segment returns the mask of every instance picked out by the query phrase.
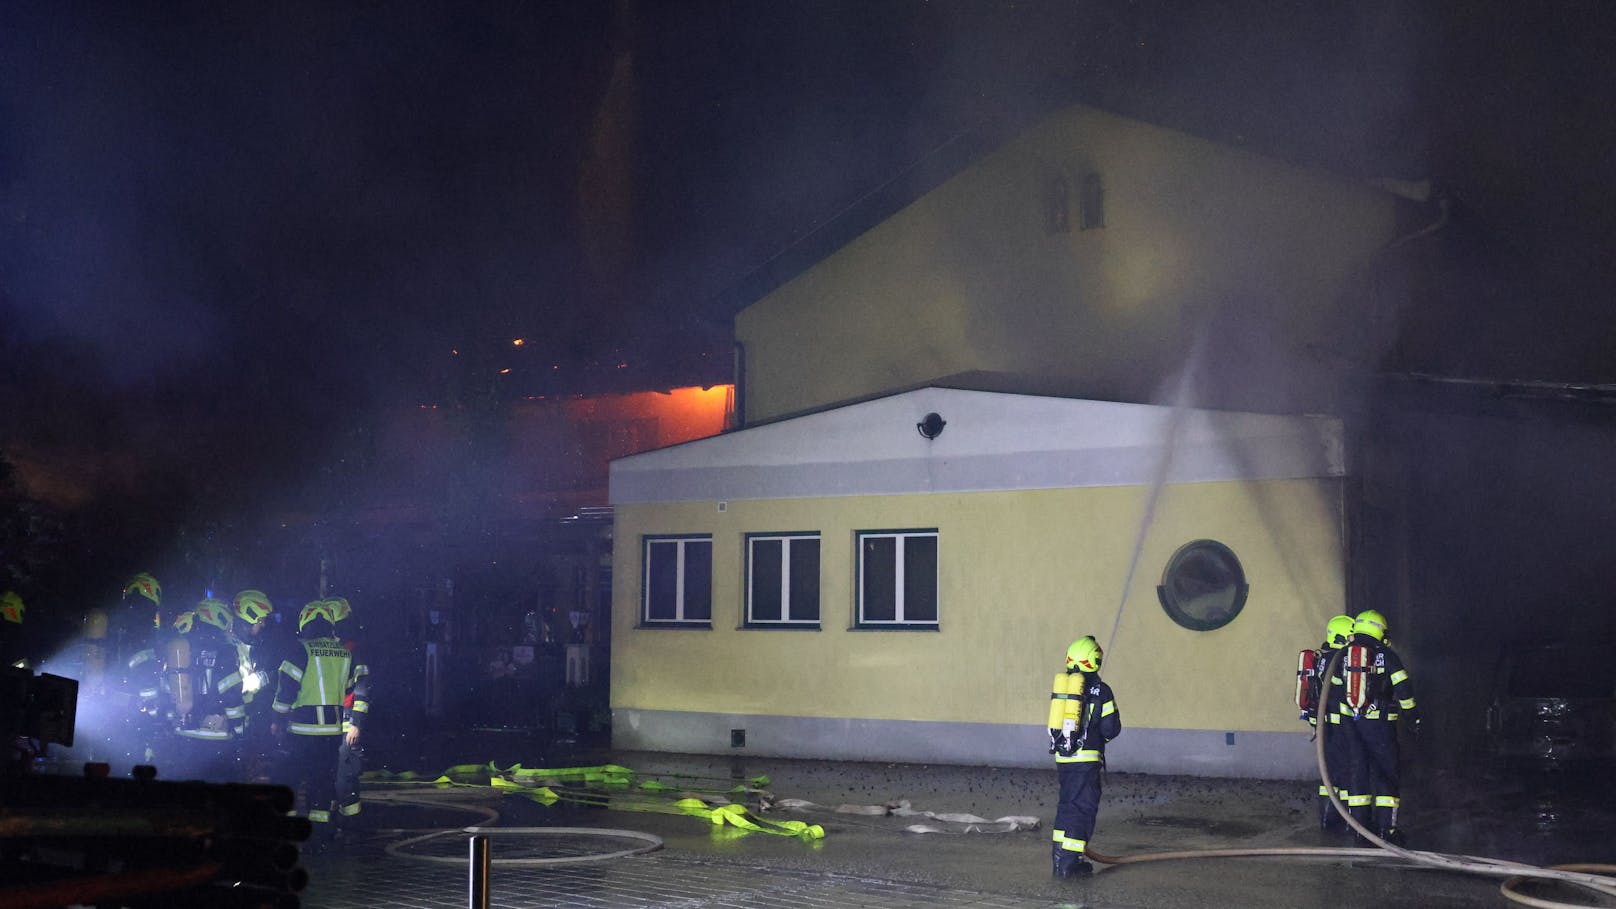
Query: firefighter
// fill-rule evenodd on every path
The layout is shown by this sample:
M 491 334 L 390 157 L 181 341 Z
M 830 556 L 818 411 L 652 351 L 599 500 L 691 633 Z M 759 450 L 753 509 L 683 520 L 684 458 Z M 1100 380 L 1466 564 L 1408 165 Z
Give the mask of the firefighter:
M 0 675 L 6 676 L 6 690 L 13 691 L 12 684 L 21 684 L 26 691 L 27 679 L 31 676 L 29 659 L 30 655 L 24 622 L 25 605 L 20 596 L 8 589 L 0 597 Z M 0 703 L 0 773 L 8 774 L 28 769 L 42 752 L 37 742 L 27 736 L 24 713 L 16 703 Z
M 1387 640 L 1388 625 L 1385 616 L 1373 609 L 1355 615 L 1350 647 L 1363 646 L 1364 693 L 1361 706 L 1354 710 L 1347 676 L 1357 670 L 1349 664 L 1330 681 L 1340 697 L 1341 728 L 1354 738 L 1355 766 L 1351 776 L 1349 805 L 1354 818 L 1388 842 L 1401 846 L 1406 839 L 1396 825 L 1400 804 L 1399 754 L 1396 723 L 1401 719 L 1409 723 L 1412 731 L 1417 736 L 1420 722 L 1413 687 L 1401 659 Z
M 1074 641 L 1067 649 L 1065 668 L 1053 681 L 1049 718 L 1049 753 L 1055 755 L 1059 784 L 1059 799 L 1053 830 L 1052 857 L 1055 878 L 1082 876 L 1092 873 L 1092 866 L 1084 857 L 1088 840 L 1092 834 L 1101 793 L 1105 744 L 1121 733 L 1120 717 L 1110 687 L 1098 676 L 1104 652 L 1091 635 Z
M 261 590 L 247 589 L 236 594 L 232 601 L 232 611 L 236 619 L 236 646 L 241 665 L 243 702 L 246 712 L 246 731 L 241 746 L 245 779 L 251 782 L 267 782 L 274 741 L 270 730 L 273 714 L 271 707 L 279 662 L 285 655 L 283 646 L 272 640 L 276 616 L 273 603 Z
M 331 598 L 339 636 L 345 648 L 353 655 L 352 684 L 344 700 L 345 716 L 354 718 L 345 721 L 336 770 L 336 814 L 333 819 L 337 834 L 341 834 L 345 825 L 351 824 L 360 811 L 360 777 L 362 773 L 364 749 L 360 739 L 359 716 L 368 721 L 370 681 L 369 666 L 360 660 L 357 648 L 358 624 L 353 620 L 351 606 L 344 597 Z
M 303 793 L 304 814 L 316 827 L 312 847 L 322 850 L 332 837 L 331 811 L 335 797 L 340 745 L 346 736 L 357 741 L 367 706 L 357 697 L 353 707 L 344 706 L 348 695 L 356 690 L 356 676 L 352 656 L 337 635 L 340 605 L 324 598 L 306 604 L 299 614 L 298 627 L 300 650 L 280 664 L 273 710 L 285 718 L 292 784 Z
M 161 665 L 157 651 L 158 642 L 164 636 L 161 585 L 151 574 L 142 572 L 134 576 L 123 588 L 123 603 L 109 624 L 108 634 L 110 661 L 117 674 L 116 697 L 126 721 L 116 733 L 112 748 L 134 764 L 150 764 L 155 760 L 158 744 L 165 739 L 164 723 L 159 716 L 160 706 Z
M 193 610 L 178 616 L 164 650 L 165 680 L 174 722 L 176 759 L 181 773 L 188 778 L 220 782 L 236 779 L 237 750 L 245 729 L 246 716 L 243 704 L 242 682 L 230 608 L 223 601 L 207 596 Z
M 1341 727 L 1342 715 L 1338 710 L 1338 688 L 1323 684 L 1323 675 L 1352 637 L 1354 624 L 1353 616 L 1341 614 L 1330 619 L 1326 627 L 1325 638 L 1315 657 L 1318 675 L 1314 681 L 1316 687 L 1312 710 L 1305 711 L 1304 718 L 1318 735 L 1319 718 L 1323 717 L 1329 728 L 1323 731 L 1326 767 L 1332 784 L 1342 804 L 1350 804 L 1352 800 L 1351 780 L 1357 761 L 1355 754 L 1356 739 Z M 1332 804 L 1326 787 L 1322 779 L 1317 790 L 1320 829 L 1330 832 L 1342 831 L 1347 826 Z M 1341 673 L 1339 662 L 1336 667 L 1336 678 Z

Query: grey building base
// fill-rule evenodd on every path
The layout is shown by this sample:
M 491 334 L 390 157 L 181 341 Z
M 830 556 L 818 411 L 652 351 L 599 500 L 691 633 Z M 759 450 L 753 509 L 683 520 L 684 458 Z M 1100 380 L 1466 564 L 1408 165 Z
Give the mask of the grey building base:
M 719 755 L 737 753 L 766 757 L 874 762 L 957 764 L 978 766 L 1049 767 L 1047 732 L 1039 726 L 852 719 L 809 718 L 613 708 L 613 747 L 627 750 Z M 1289 733 L 1126 728 L 1107 748 L 1107 766 L 1114 771 L 1270 779 L 1317 779 L 1315 752 L 1306 732 Z

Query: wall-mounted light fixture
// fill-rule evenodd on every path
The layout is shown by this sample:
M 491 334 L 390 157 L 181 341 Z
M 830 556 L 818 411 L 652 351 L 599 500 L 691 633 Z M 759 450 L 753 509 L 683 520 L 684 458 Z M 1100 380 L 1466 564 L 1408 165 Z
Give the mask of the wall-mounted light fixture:
M 922 420 L 916 424 L 917 431 L 925 438 L 929 440 L 937 438 L 942 432 L 946 425 L 946 421 L 936 412 L 931 412 L 926 414 Z

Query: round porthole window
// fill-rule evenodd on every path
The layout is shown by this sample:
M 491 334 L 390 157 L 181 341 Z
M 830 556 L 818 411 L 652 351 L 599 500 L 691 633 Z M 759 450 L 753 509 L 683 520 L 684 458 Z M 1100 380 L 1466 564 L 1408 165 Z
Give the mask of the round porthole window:
M 1245 604 L 1249 590 L 1241 564 L 1231 549 L 1215 540 L 1192 541 L 1178 549 L 1167 563 L 1158 592 L 1163 608 L 1176 623 L 1191 630 L 1208 631 L 1222 627 L 1235 619 Z

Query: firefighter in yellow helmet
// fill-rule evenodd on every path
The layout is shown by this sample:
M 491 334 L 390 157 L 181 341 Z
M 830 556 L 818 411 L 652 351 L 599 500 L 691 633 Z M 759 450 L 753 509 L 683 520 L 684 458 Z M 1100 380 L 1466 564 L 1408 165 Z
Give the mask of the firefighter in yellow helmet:
M 236 758 L 246 721 L 237 649 L 232 631 L 234 614 L 223 601 L 209 596 L 200 601 L 193 610 L 178 617 L 164 651 L 165 680 L 174 719 L 176 769 L 172 775 L 221 782 L 237 779 Z
M 1059 878 L 1089 875 L 1093 869 L 1084 857 L 1093 830 L 1100 798 L 1105 744 L 1121 733 L 1120 716 L 1110 687 L 1099 676 L 1104 651 L 1091 635 L 1073 642 L 1067 649 L 1064 669 L 1053 681 L 1048 720 L 1049 753 L 1055 755 L 1060 791 L 1052 838 L 1053 874 Z
M 303 794 L 303 812 L 315 826 L 312 848 L 320 850 L 331 841 L 340 747 L 349 738 L 356 745 L 369 707 L 365 695 L 366 676 L 358 671 L 352 654 L 338 635 L 337 626 L 347 604 L 321 598 L 304 605 L 298 618 L 299 649 L 281 663 L 273 709 L 285 719 L 288 735 L 291 781 Z
M 1336 662 L 1336 674 L 1341 673 L 1338 657 L 1353 635 L 1354 619 L 1351 615 L 1340 614 L 1331 618 L 1326 625 L 1324 641 L 1315 653 L 1316 675 L 1313 680 L 1313 708 L 1304 713 L 1305 720 L 1316 729 L 1321 718 L 1331 727 L 1323 731 L 1326 767 L 1338 796 L 1344 804 L 1352 804 L 1352 775 L 1358 764 L 1356 756 L 1356 739 L 1340 726 L 1343 717 L 1338 710 L 1338 688 L 1324 683 L 1324 676 L 1332 662 Z M 1321 778 L 1318 788 L 1318 810 L 1321 829 L 1331 832 L 1341 831 L 1347 826 L 1331 802 L 1328 789 Z
M 270 598 L 258 589 L 247 589 L 239 592 L 232 600 L 236 646 L 241 665 L 243 700 L 246 711 L 246 731 L 241 750 L 245 779 L 250 782 L 269 782 L 274 744 L 271 728 L 274 715 L 270 705 L 274 695 L 279 663 L 285 655 L 285 643 L 276 631 L 278 615 Z
M 1352 736 L 1355 765 L 1351 775 L 1349 807 L 1357 820 L 1393 845 L 1405 845 L 1405 839 L 1397 825 L 1400 802 L 1399 753 L 1396 724 L 1400 719 L 1408 722 L 1417 736 L 1420 720 L 1412 683 L 1402 661 L 1387 639 L 1389 626 L 1384 614 L 1372 609 L 1356 614 L 1342 669 L 1330 680 L 1340 704 L 1334 709 L 1341 717 L 1340 728 Z
M 118 703 L 127 722 L 115 730 L 111 744 L 114 753 L 133 764 L 150 763 L 156 759 L 156 746 L 168 737 L 160 712 L 161 664 L 158 652 L 158 643 L 166 633 L 163 625 L 161 584 L 150 573 L 137 573 L 123 588 L 121 605 L 111 617 L 107 637 L 109 675 L 115 675 L 113 700 Z

